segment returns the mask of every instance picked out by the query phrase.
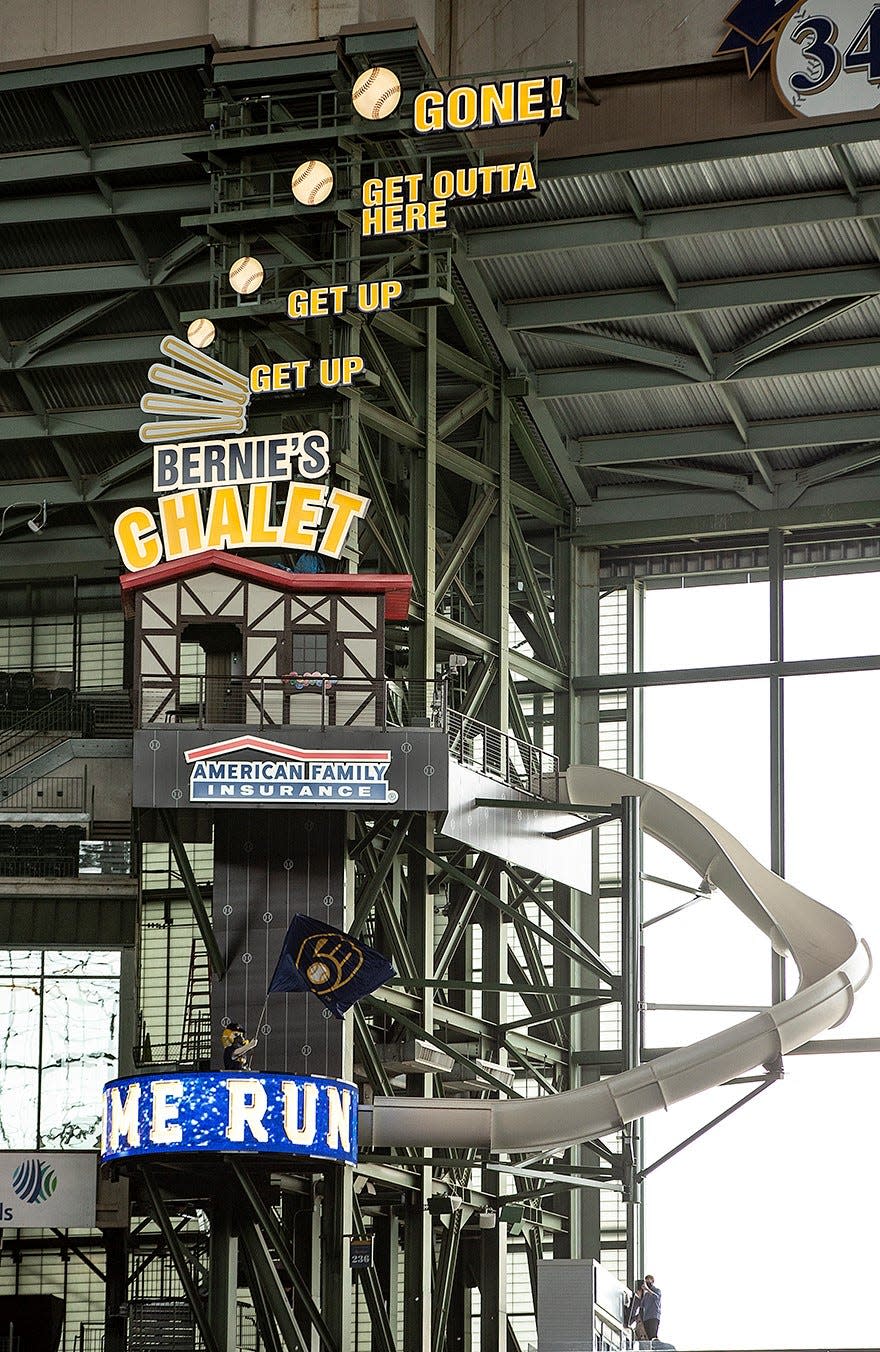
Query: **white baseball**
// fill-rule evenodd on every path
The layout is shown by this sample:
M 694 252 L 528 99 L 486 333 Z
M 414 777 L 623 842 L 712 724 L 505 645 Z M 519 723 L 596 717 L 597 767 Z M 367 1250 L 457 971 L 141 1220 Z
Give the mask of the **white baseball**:
M 363 117 L 370 120 L 379 120 L 388 117 L 396 110 L 401 98 L 401 87 L 399 79 L 392 70 L 382 67 L 373 67 L 363 73 L 354 84 L 352 97 L 355 109 Z
M 292 175 L 291 186 L 293 194 L 297 201 L 304 205 L 312 206 L 323 202 L 333 192 L 334 182 L 333 172 L 327 164 L 319 160 L 309 160 L 300 164 Z
M 236 260 L 229 269 L 229 281 L 231 286 L 238 294 L 247 295 L 254 293 L 262 285 L 265 274 L 262 264 L 256 259 L 250 256 L 245 256 Z
M 193 347 L 202 349 L 211 345 L 215 339 L 216 333 L 214 324 L 208 318 L 202 317 L 191 322 L 187 329 L 187 340 Z

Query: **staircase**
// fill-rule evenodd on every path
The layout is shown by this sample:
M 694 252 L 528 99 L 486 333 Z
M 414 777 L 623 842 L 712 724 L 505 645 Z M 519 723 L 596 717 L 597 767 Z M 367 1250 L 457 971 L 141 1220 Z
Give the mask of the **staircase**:
M 210 1003 L 212 976 L 208 958 L 198 940 L 194 939 L 192 944 L 187 984 L 180 1052 L 180 1063 L 196 1065 L 211 1058 L 211 1012 Z

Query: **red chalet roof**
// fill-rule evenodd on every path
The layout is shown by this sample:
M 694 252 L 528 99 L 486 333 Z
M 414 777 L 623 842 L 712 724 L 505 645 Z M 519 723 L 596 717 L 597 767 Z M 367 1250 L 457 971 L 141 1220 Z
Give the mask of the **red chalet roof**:
M 134 594 L 138 591 L 214 570 L 284 591 L 309 594 L 384 595 L 386 599 L 385 618 L 390 621 L 405 621 L 408 616 L 413 579 L 408 575 L 376 574 L 301 574 L 251 560 L 223 550 L 210 550 L 178 560 L 162 563 L 153 567 L 123 574 L 120 578 L 125 613 L 132 615 Z

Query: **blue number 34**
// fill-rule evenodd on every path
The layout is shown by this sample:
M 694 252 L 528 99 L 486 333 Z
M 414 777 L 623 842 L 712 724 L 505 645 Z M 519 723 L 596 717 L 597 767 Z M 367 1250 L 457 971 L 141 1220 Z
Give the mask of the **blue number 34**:
M 795 72 L 789 79 L 793 90 L 802 95 L 812 95 L 824 90 L 836 80 L 841 68 L 848 73 L 866 71 L 870 83 L 880 83 L 880 5 L 875 5 L 841 58 L 841 54 L 836 44 L 838 28 L 834 21 L 823 15 L 811 16 L 798 25 L 791 35 L 793 41 L 803 46 L 804 56 L 817 66 L 810 72 Z

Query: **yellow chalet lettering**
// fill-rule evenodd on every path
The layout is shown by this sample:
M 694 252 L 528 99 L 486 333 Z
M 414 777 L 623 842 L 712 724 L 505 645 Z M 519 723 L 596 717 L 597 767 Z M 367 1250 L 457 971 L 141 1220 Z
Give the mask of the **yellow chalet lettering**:
M 294 549 L 315 551 L 339 559 L 353 524 L 366 513 L 371 500 L 358 494 L 314 482 L 291 481 L 286 500 L 278 525 L 274 521 L 273 484 L 261 482 L 250 485 L 246 508 L 239 487 L 225 484 L 212 489 L 203 508 L 202 490 L 190 489 L 160 498 L 158 505 L 158 523 L 153 513 L 140 506 L 125 509 L 117 519 L 113 530 L 127 571 L 139 571 L 159 564 L 164 558 L 170 561 L 214 549 Z

